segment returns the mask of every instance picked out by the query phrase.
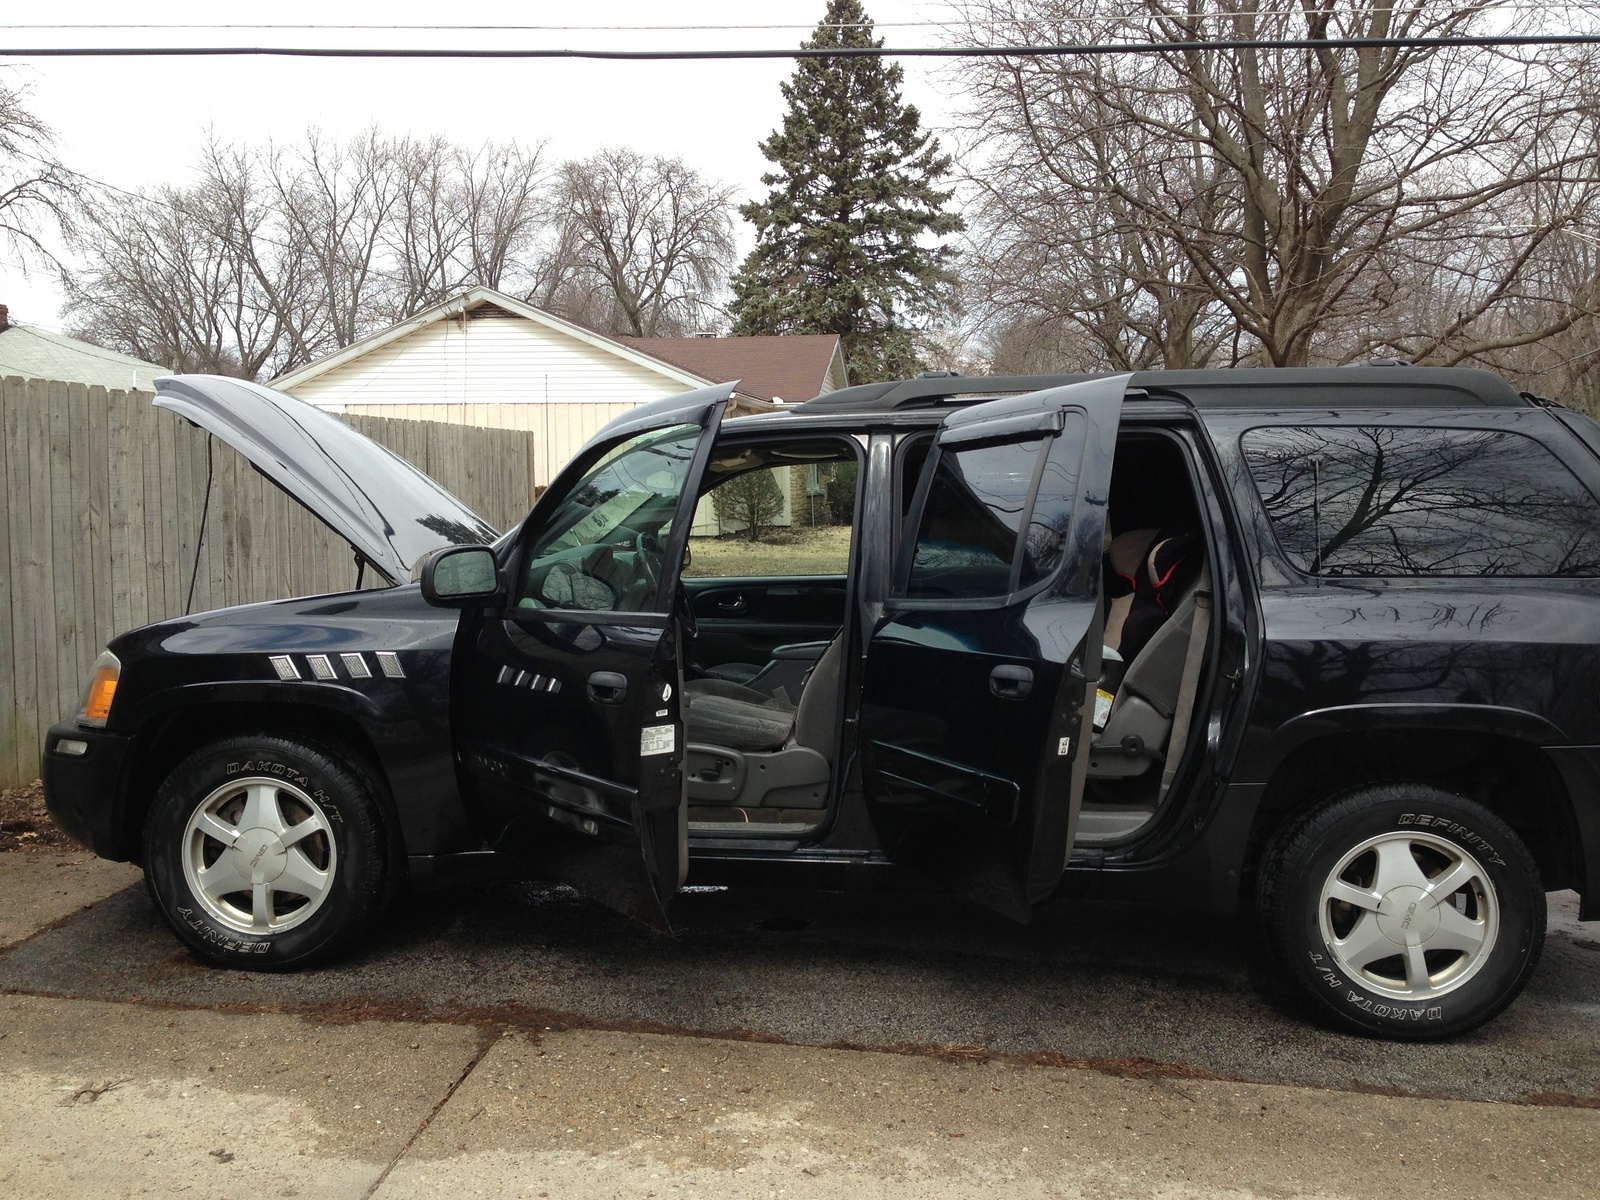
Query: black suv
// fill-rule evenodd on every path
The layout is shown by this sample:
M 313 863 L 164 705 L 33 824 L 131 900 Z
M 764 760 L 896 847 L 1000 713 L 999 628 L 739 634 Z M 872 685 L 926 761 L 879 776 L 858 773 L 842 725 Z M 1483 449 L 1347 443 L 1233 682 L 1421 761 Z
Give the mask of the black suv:
M 150 625 L 111 642 L 79 715 L 51 730 L 43 763 L 47 800 L 59 825 L 104 857 L 141 862 L 159 910 L 193 952 L 225 966 L 292 968 L 337 950 L 398 885 L 513 869 L 561 881 L 660 928 L 680 885 L 939 886 L 1024 921 L 1034 905 L 1061 894 L 1141 898 L 1224 913 L 1258 903 L 1274 952 L 1316 1007 L 1347 1027 L 1407 1038 L 1448 1036 L 1484 1022 L 1512 1002 L 1539 958 L 1548 889 L 1577 889 L 1585 921 L 1600 914 L 1600 424 L 1475 371 L 1376 367 L 1024 378 L 928 378 L 850 388 L 774 413 L 722 421 L 732 385 L 661 400 L 612 423 L 561 473 L 520 526 L 501 537 L 422 475 L 325 414 L 259 386 L 204 376 L 161 380 L 156 401 L 224 438 L 336 529 L 393 587 L 227 610 Z M 786 526 L 783 545 L 699 536 L 754 524 Z

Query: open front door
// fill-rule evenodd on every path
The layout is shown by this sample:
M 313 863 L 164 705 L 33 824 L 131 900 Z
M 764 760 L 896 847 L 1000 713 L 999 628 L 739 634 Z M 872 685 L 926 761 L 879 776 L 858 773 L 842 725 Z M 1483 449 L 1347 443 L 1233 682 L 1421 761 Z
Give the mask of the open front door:
M 656 927 L 666 928 L 666 905 L 686 873 L 686 793 L 683 769 L 682 648 L 674 602 L 701 476 L 733 385 L 727 384 L 656 402 L 608 426 L 564 470 L 536 506 L 502 561 L 508 590 L 503 607 L 465 612 L 456 647 L 452 687 L 455 736 L 475 817 L 499 849 L 523 855 L 542 876 L 570 883 L 588 895 Z
M 1089 717 L 1101 655 L 1101 563 L 1116 432 L 1129 375 L 1122 375 L 986 403 L 955 413 L 944 422 L 912 499 L 891 596 L 866 648 L 861 719 L 865 794 L 881 842 L 888 856 L 986 905 L 1022 921 L 1058 882 L 1073 837 L 1087 764 Z

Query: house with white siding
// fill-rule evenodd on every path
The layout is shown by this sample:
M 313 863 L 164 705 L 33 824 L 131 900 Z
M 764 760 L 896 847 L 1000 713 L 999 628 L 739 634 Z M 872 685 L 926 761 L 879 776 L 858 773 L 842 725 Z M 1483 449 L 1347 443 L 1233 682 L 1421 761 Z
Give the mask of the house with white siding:
M 843 358 L 834 335 L 793 338 L 612 339 L 489 288 L 476 288 L 272 381 L 274 387 L 328 411 L 429 420 L 534 431 L 540 448 L 534 471 L 537 483 L 545 486 L 580 447 L 606 423 L 646 401 L 750 375 L 735 393 L 728 415 L 771 410 L 783 402 L 802 400 L 844 384 Z M 651 353 L 657 341 L 672 354 Z M 776 387 L 803 394 L 775 395 Z

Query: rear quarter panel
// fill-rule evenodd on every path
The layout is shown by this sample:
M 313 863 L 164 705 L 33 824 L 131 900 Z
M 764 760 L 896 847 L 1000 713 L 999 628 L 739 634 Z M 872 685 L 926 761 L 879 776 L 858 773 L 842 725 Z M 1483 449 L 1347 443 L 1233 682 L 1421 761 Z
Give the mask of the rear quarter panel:
M 1600 496 L 1600 460 L 1548 412 L 1530 408 L 1471 411 L 1415 410 L 1404 412 L 1207 414 L 1206 423 L 1217 447 L 1246 539 L 1245 556 L 1256 581 L 1263 632 L 1259 664 L 1247 684 L 1253 688 L 1249 723 L 1231 774 L 1235 785 L 1262 785 L 1296 745 L 1335 728 L 1449 727 L 1510 735 L 1559 755 L 1558 747 L 1600 748 L 1600 578 L 1533 578 L 1442 576 L 1382 579 L 1304 576 L 1282 554 L 1240 449 L 1240 436 L 1253 427 L 1327 422 L 1508 430 L 1535 437 L 1595 495 Z M 1595 895 L 1600 854 L 1600 790 L 1573 782 L 1588 776 L 1563 770 L 1587 864 L 1588 895 Z

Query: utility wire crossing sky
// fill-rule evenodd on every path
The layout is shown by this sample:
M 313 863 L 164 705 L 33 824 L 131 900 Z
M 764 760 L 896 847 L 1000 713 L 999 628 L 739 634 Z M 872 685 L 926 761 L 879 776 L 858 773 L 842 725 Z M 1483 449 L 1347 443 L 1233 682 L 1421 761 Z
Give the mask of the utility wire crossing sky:
M 943 58 L 1094 56 L 1256 48 L 1269 50 L 1400 48 L 1492 48 L 1600 45 L 1600 33 L 1487 35 L 1397 38 L 1332 38 L 1220 39 L 1032 45 L 967 46 L 613 50 L 597 48 L 507 47 L 387 47 L 244 45 L 137 47 L 121 46 L 47 46 L 0 48 L 0 58 L 236 57 L 241 56 L 364 59 L 568 59 L 642 61 L 685 61 L 862 57 Z

